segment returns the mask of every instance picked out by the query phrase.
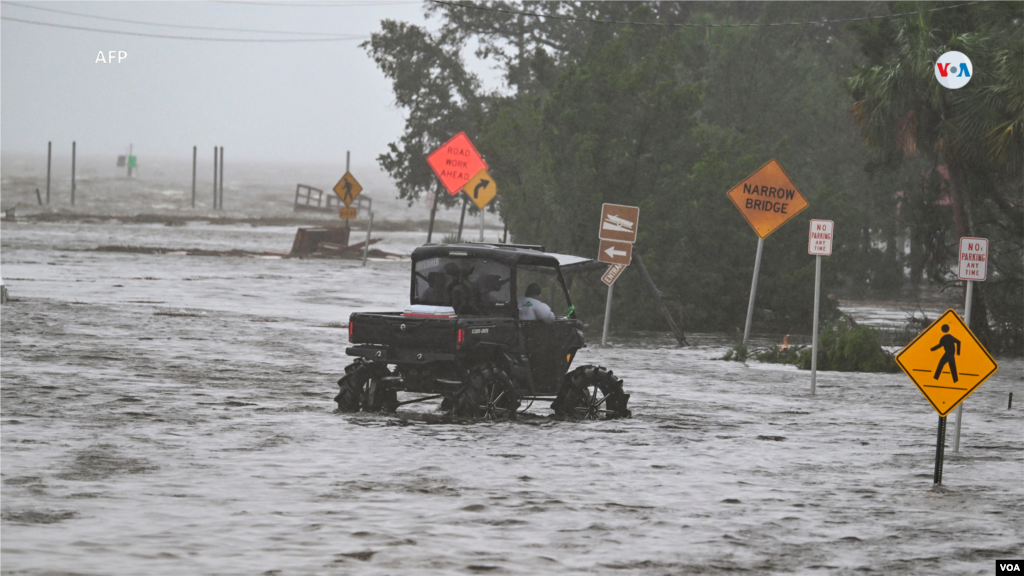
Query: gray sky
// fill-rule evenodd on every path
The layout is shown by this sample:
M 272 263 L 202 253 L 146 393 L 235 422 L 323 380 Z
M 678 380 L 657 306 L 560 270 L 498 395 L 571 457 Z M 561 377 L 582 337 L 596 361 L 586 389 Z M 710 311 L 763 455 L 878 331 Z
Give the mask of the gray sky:
M 75 139 L 80 154 L 119 154 L 132 142 L 139 157 L 190 156 L 193 144 L 203 151 L 220 144 L 234 159 L 297 162 L 338 162 L 351 149 L 354 162 L 365 163 L 386 150 L 387 143 L 398 139 L 404 122 L 402 111 L 395 108 L 390 84 L 359 45 L 387 18 L 437 26 L 436 19 L 425 20 L 422 2 L 348 0 L 320 6 L 311 0 L 290 3 L 208 2 L 2 2 L 1 16 L 64 25 L 155 34 L 233 38 L 280 38 L 286 35 L 159 27 L 101 20 L 25 8 L 16 4 L 122 19 L 180 25 L 335 33 L 361 37 L 353 40 L 305 43 L 238 43 L 161 39 L 47 27 L 4 20 L 0 40 L 0 153 L 45 153 L 47 140 L 63 151 Z M 100 51 L 125 51 L 128 57 L 119 63 L 96 63 Z

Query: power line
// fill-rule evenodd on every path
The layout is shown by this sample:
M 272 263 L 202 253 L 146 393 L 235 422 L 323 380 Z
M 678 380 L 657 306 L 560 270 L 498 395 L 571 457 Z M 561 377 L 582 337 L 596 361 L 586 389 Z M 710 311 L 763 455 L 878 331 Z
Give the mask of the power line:
M 974 1 L 956 5 L 889 15 L 850 18 L 802 22 L 727 24 L 704 24 L 653 22 L 647 22 L 593 19 L 565 15 L 543 14 L 534 12 L 520 11 L 458 3 L 445 0 L 427 0 L 436 4 L 469 9 L 496 12 L 514 15 L 520 15 L 563 20 L 600 23 L 637 25 L 646 26 L 669 26 L 703 28 L 717 27 L 721 28 L 738 27 L 757 27 L 803 25 L 820 25 L 834 23 L 894 18 L 962 7 L 978 3 L 978 1 Z
M 232 38 L 200 37 L 180 36 L 109 30 L 77 26 L 65 25 L 34 21 L 4 16 L 0 16 L 0 20 L 5 20 L 43 26 L 67 29 L 106 33 L 110 34 L 181 40 L 223 42 L 246 43 L 290 43 L 313 42 L 325 42 L 367 39 L 369 36 L 357 36 L 353 35 L 323 38 L 260 39 Z
M 250 29 L 182 25 L 150 22 L 108 17 L 87 14 L 23 4 L 16 2 L 5 1 L 3 5 L 69 15 L 101 20 L 151 26 L 204 30 L 260 33 L 306 35 L 337 37 L 337 33 L 308 32 Z

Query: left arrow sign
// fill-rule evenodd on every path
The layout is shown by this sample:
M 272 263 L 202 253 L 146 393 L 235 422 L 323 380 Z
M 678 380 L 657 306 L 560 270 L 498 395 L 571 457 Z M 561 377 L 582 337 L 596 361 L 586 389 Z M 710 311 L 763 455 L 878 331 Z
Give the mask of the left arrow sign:
M 625 242 L 602 240 L 600 242 L 598 261 L 606 263 L 615 264 L 629 265 L 631 262 L 632 244 Z

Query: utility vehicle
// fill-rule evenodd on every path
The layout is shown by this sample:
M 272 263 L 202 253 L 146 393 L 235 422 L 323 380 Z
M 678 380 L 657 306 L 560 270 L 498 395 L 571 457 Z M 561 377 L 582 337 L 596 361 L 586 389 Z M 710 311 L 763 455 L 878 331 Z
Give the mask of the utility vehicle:
M 630 417 L 622 381 L 604 367 L 588 365 L 569 370 L 577 351 L 585 346 L 581 321 L 577 319 L 563 275 L 564 270 L 590 263 L 589 259 L 545 252 L 542 246 L 476 243 L 472 244 L 427 244 L 413 250 L 409 307 L 403 312 L 352 313 L 348 326 L 350 347 L 345 352 L 357 359 L 345 369 L 335 400 L 341 412 L 371 411 L 391 413 L 404 404 L 442 398 L 441 409 L 459 418 L 515 418 L 523 401 L 549 400 L 556 415 L 568 419 L 598 419 Z M 531 284 L 539 285 L 542 293 L 535 298 L 551 307 L 555 319 L 520 321 L 519 305 Z M 399 402 L 397 392 L 411 393 L 411 399 Z

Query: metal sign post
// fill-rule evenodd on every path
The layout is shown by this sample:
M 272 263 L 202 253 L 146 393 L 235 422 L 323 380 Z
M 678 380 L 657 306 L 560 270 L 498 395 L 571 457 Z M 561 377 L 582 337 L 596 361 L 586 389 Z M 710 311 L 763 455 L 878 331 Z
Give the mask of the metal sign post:
M 958 262 L 958 278 L 966 280 L 965 307 L 964 319 L 966 326 L 970 326 L 973 286 L 974 280 L 983 281 L 987 278 L 987 253 L 988 239 L 966 237 L 961 239 Z M 964 402 L 961 402 L 957 408 L 956 417 L 956 425 L 954 430 L 953 449 L 954 453 L 959 453 L 960 436 L 963 413 Z
M 727 195 L 755 232 L 759 238 L 743 339 L 744 349 L 748 346 L 758 276 L 763 248 L 763 240 L 782 225 L 808 206 L 807 202 L 777 161 L 773 159 L 732 188 Z
M 366 240 L 364 247 L 364 252 L 363 257 L 362 264 L 365 268 L 370 242 L 372 230 L 373 218 L 373 214 L 372 209 L 369 213 L 369 219 Z
M 626 264 L 611 264 L 606 272 L 602 276 L 601 280 L 608 286 L 608 290 L 604 320 L 603 325 L 602 346 L 606 346 L 608 330 L 610 323 L 610 316 L 613 293 L 613 285 L 617 279 L 626 268 Z
M 816 396 L 816 375 L 818 355 L 819 314 L 820 308 L 821 265 L 821 255 L 816 255 L 815 276 L 815 288 L 813 314 L 812 335 L 811 385 L 811 395 Z
M 954 430 L 953 449 L 954 453 L 959 453 L 959 448 L 960 434 L 963 415 L 964 402 L 963 401 L 957 406 L 956 417 L 956 425 Z M 965 301 L 965 311 L 964 318 L 965 324 L 969 327 L 970 323 L 973 285 L 973 281 L 968 279 L 967 283 Z
M 602 347 L 606 345 L 609 326 L 614 284 L 608 285 L 607 298 L 603 326 L 603 330 L 601 343 Z
M 946 432 L 946 416 L 940 416 L 938 422 L 935 466 L 933 478 L 933 485 L 937 486 L 941 485 L 944 459 L 944 447 Z
M 811 376 L 811 396 L 816 395 L 816 371 L 817 367 L 821 277 L 821 256 L 831 255 L 834 223 L 830 221 L 820 220 L 811 220 L 809 238 L 808 253 L 816 256 L 815 281 L 815 293 L 814 297 Z
M 606 345 L 609 326 L 614 284 L 618 277 L 631 262 L 633 244 L 637 238 L 639 214 L 639 207 L 605 203 L 602 207 L 601 223 L 599 229 L 599 252 L 598 261 L 610 264 L 609 268 L 602 277 L 602 281 L 608 286 L 608 290 L 602 336 L 602 346 Z
M 742 347 L 747 348 L 748 344 L 752 320 L 752 315 L 754 306 L 758 277 L 764 242 L 764 238 L 759 238 L 757 248 L 754 267 L 745 325 Z

